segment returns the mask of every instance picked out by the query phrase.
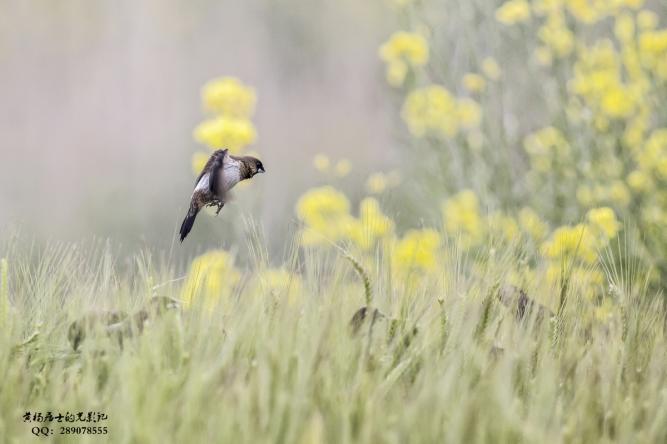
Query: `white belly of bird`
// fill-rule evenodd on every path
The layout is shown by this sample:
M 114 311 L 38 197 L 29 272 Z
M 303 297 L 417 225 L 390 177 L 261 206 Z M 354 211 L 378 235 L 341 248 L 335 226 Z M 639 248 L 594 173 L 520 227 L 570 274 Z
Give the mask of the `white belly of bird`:
M 220 172 L 222 181 L 223 192 L 227 192 L 237 184 L 240 180 L 240 167 L 236 161 L 232 163 L 224 166 Z M 200 180 L 195 187 L 195 192 L 199 191 L 208 190 L 209 188 L 210 173 L 206 173 Z
M 222 172 L 223 186 L 224 192 L 228 191 L 236 185 L 240 180 L 240 165 L 235 161 L 225 165 Z

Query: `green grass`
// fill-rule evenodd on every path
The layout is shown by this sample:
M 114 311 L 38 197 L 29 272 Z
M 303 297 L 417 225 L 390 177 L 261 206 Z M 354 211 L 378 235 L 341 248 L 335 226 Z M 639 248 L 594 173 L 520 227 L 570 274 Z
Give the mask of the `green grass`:
M 102 334 L 86 341 L 79 352 L 73 352 L 66 337 L 69 324 L 90 310 L 113 309 L 136 311 L 152 296 L 181 297 L 180 268 L 146 253 L 134 258 L 118 257 L 111 246 L 55 245 L 43 248 L 22 248 L 7 246 L 0 288 L 1 303 L 12 302 L 0 324 L 0 441 L 11 443 L 48 442 L 179 443 L 281 443 L 556 442 L 667 442 L 667 350 L 664 311 L 659 296 L 646 293 L 645 276 L 630 266 L 607 265 L 606 270 L 621 314 L 605 323 L 587 320 L 581 315 L 585 302 L 577 298 L 576 282 L 568 284 L 566 304 L 556 317 L 539 319 L 535 311 L 519 322 L 512 306 L 506 307 L 496 299 L 504 278 L 516 265 L 511 253 L 487 262 L 482 276 L 455 248 L 446 248 L 452 264 L 437 278 L 407 286 L 381 265 L 365 270 L 361 260 L 352 262 L 336 249 L 318 253 L 302 252 L 289 261 L 304 283 L 291 304 L 281 293 L 269 293 L 247 284 L 264 264 L 263 254 L 245 269 L 243 282 L 229 299 L 210 312 L 196 304 L 179 315 L 172 312 L 150 325 L 139 337 L 124 340 L 122 348 Z M 109 415 L 107 436 L 65 436 L 35 437 L 21 416 L 27 411 L 80 411 L 101 411 Z M 349 319 L 364 304 L 371 290 L 374 304 L 386 317 L 364 324 L 357 335 L 350 334 Z M 561 291 L 533 282 L 528 287 L 530 295 L 542 301 L 555 300 Z

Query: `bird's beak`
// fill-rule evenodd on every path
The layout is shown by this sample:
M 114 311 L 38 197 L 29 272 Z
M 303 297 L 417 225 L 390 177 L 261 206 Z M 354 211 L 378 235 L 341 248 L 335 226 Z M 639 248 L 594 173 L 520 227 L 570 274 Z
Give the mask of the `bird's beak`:
M 259 173 L 265 173 L 265 169 L 264 168 L 260 168 L 256 171 Z

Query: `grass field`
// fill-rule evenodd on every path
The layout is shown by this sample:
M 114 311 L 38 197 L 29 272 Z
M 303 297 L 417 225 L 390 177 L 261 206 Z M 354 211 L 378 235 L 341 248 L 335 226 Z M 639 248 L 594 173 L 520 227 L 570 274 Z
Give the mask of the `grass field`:
M 181 313 L 172 310 L 120 344 L 97 326 L 74 353 L 67 337 L 69 324 L 89 310 L 118 309 L 134 312 L 153 296 L 182 299 L 187 288 L 167 260 L 147 253 L 127 259 L 116 256 L 112 245 L 97 244 L 87 246 L 64 245 L 27 249 L 10 246 L 3 264 L 0 429 L 3 442 L 286 442 L 310 443 L 333 442 L 664 442 L 667 438 L 667 350 L 664 313 L 659 300 L 646 293 L 643 278 L 635 268 L 608 265 L 607 276 L 619 301 L 619 316 L 605 323 L 584 320 L 576 290 L 548 288 L 536 281 L 525 287 L 530 297 L 565 301 L 561 308 L 529 305 L 522 319 L 517 313 L 516 289 L 501 287 L 505 277 L 516 268 L 516 257 L 492 252 L 481 271 L 453 244 L 438 252 L 449 265 L 418 285 L 392 279 L 389 268 L 382 265 L 368 270 L 338 250 L 294 254 L 286 262 L 299 281 L 284 281 L 279 287 L 263 279 L 264 257 L 260 247 L 237 285 L 214 305 L 206 304 L 200 293 Z M 60 435 L 60 424 L 27 423 L 23 419 L 24 412 L 104 412 L 108 436 Z M 383 312 L 372 323 L 370 314 L 354 333 L 349 321 L 358 309 L 367 304 L 364 279 L 370 280 L 370 305 Z M 32 426 L 51 426 L 56 433 L 48 438 L 31 436 Z M 377 265 L 383 263 L 379 249 Z
M 667 2 L 661 0 L 387 0 L 381 3 L 333 2 L 321 9 L 309 0 L 255 1 L 246 9 L 200 1 L 195 8 L 150 1 L 124 26 L 135 5 L 99 10 L 93 23 L 82 8 L 17 7 L 14 12 L 39 30 L 26 42 L 10 27 L 8 43 L 9 89 L 16 90 L 17 118 L 0 124 L 11 137 L 3 150 L 0 201 L 0 444 L 42 442 L 181 443 L 667 443 Z M 218 219 L 203 209 L 190 236 L 180 245 L 174 236 L 194 181 L 214 151 L 261 157 L 268 173 L 238 186 Z M 42 54 L 49 54 L 63 72 L 44 82 Z M 239 26 L 246 46 L 229 37 Z M 94 414 L 98 422 L 80 422 L 79 415 Z M 91 115 L 81 126 L 72 116 Z M 45 134 L 59 144 L 44 147 Z

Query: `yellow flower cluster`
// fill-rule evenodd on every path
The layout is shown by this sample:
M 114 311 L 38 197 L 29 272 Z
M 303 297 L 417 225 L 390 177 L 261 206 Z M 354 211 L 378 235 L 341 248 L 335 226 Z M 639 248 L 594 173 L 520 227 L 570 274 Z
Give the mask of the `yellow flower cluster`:
M 604 129 L 608 126 L 607 119 L 625 119 L 633 115 L 642 101 L 642 88 L 640 83 L 628 85 L 622 80 L 621 63 L 620 56 L 616 53 L 613 43 L 609 40 L 603 40 L 592 48 L 584 48 L 575 66 L 575 74 L 571 84 L 573 92 L 581 96 L 587 105 L 599 118 L 596 123 L 599 128 Z
M 299 201 L 296 212 L 305 225 L 301 242 L 305 246 L 324 246 L 339 242 L 355 248 L 358 253 L 367 252 L 379 244 L 388 252 L 393 272 L 405 279 L 407 284 L 417 284 L 420 279 L 439 276 L 444 268 L 443 234 L 448 236 L 465 251 L 502 241 L 509 245 L 524 245 L 520 241 L 530 241 L 532 246 L 538 246 L 548 281 L 555 286 L 565 278 L 576 280 L 587 295 L 595 295 L 604 277 L 594 267 L 597 263 L 598 255 L 620 231 L 621 225 L 612 209 L 607 207 L 594 208 L 588 212 L 585 222 L 572 226 L 560 226 L 549 234 L 549 227 L 531 207 L 523 207 L 516 217 L 498 211 L 484 216 L 477 196 L 472 190 L 463 190 L 446 201 L 442 206 L 443 232 L 429 228 L 408 230 L 403 236 L 396 236 L 393 221 L 383 213 L 377 201 L 371 198 L 362 199 L 358 219 L 350 214 L 350 203 L 344 194 L 331 187 L 324 187 L 308 191 Z M 534 269 L 525 272 L 535 273 Z
M 366 198 L 359 204 L 359 219 L 353 219 L 349 226 L 349 230 L 348 235 L 350 240 L 360 248 L 365 251 L 372 249 L 380 240 L 388 238 L 393 233 L 394 227 L 393 221 L 383 213 L 377 200 L 373 198 Z
M 224 250 L 213 250 L 202 255 L 193 260 L 184 285 L 181 298 L 186 306 L 190 306 L 200 299 L 206 309 L 212 309 L 215 305 L 228 299 L 240 279 L 240 274 L 234 264 L 234 257 Z
M 531 9 L 527 0 L 509 0 L 496 10 L 496 19 L 500 22 L 507 25 L 511 25 L 527 21 L 531 16 Z
M 351 218 L 350 213 L 350 202 L 344 194 L 329 186 L 309 190 L 299 200 L 296 207 L 297 215 L 306 227 L 302 235 L 302 244 L 310 245 L 326 244 L 327 241 L 336 242 L 345 238 Z
M 389 84 L 396 87 L 402 86 L 409 69 L 413 69 L 422 67 L 428 63 L 429 57 L 429 48 L 428 43 L 422 34 L 400 31 L 393 34 L 386 43 L 381 46 L 379 52 L 380 57 L 386 64 L 386 77 Z
M 517 177 L 516 185 L 526 206 L 516 213 L 484 212 L 477 194 L 465 189 L 442 203 L 443 234 L 459 239 L 465 248 L 477 248 L 499 239 L 509 242 L 519 240 L 536 251 L 552 282 L 563 278 L 564 270 L 592 287 L 601 285 L 603 275 L 595 269 L 599 254 L 622 229 L 617 214 L 652 239 L 642 243 L 654 265 L 663 263 L 667 236 L 660 227 L 667 226 L 667 121 L 659 99 L 667 90 L 667 28 L 662 25 L 654 3 L 643 0 L 504 0 L 494 12 L 499 27 L 521 26 L 521 31 L 504 34 L 529 50 L 540 67 L 534 74 L 542 77 L 547 105 L 541 114 L 546 120 L 534 131 L 525 134 L 523 119 L 517 124 L 504 109 L 496 109 L 495 104 L 522 100 L 522 94 L 515 94 L 521 82 L 492 85 L 503 76 L 499 64 L 492 58 L 475 60 L 476 53 L 462 55 L 477 66 L 460 78 L 461 89 L 476 100 L 461 98 L 449 83 L 434 84 L 425 70 L 415 70 L 429 65 L 429 72 L 438 72 L 437 57 L 427 57 L 426 42 L 399 33 L 381 48 L 381 58 L 387 62 L 389 84 L 406 86 L 401 114 L 417 148 L 432 148 L 434 157 L 469 170 L 481 170 L 492 179 L 472 178 L 476 188 L 495 192 L 495 175 L 487 173 L 519 164 L 525 153 L 516 153 L 516 145 L 523 148 L 529 162 L 525 178 Z M 517 202 L 514 186 L 490 197 L 511 209 Z M 379 175 L 370 177 L 366 188 L 373 193 L 385 190 L 386 177 Z M 443 181 L 446 187 L 472 185 L 465 176 Z M 410 9 L 410 20 L 419 20 L 419 9 Z M 407 72 L 415 72 L 414 82 L 405 82 Z M 586 217 L 577 225 L 560 224 Z M 517 63 L 503 58 L 510 70 Z M 397 247 L 402 239 L 397 237 L 390 243 Z M 532 102 L 513 105 L 537 106 Z M 437 254 L 430 255 L 437 265 Z M 392 67 L 391 60 L 401 60 Z M 552 232 L 548 222 L 556 225 Z M 522 172 L 523 164 L 514 171 Z
M 371 194 L 380 194 L 391 188 L 398 186 L 401 182 L 401 174 L 397 171 L 392 171 L 388 173 L 380 172 L 373 173 L 369 176 L 366 182 L 366 189 Z
M 470 248 L 482 245 L 490 237 L 495 240 L 500 240 L 510 243 L 520 239 L 531 240 L 536 243 L 542 241 L 548 231 L 548 226 L 535 211 L 528 207 L 525 207 L 519 211 L 517 218 L 499 211 L 493 212 L 486 217 L 481 213 L 478 196 L 472 190 L 464 190 L 455 195 L 444 203 L 442 207 L 442 214 L 445 232 L 458 240 L 461 246 L 465 248 Z
M 334 164 L 329 157 L 324 154 L 317 154 L 313 160 L 313 165 L 315 169 L 324 174 L 332 174 L 339 178 L 347 176 L 352 171 L 352 164 L 349 159 L 344 158 L 339 160 Z
M 202 100 L 205 109 L 218 115 L 243 119 L 250 119 L 254 113 L 256 101 L 256 95 L 254 90 L 246 86 L 238 79 L 231 77 L 224 77 L 209 81 L 202 89 Z
M 568 165 L 571 160 L 571 147 L 561 131 L 553 127 L 547 127 L 527 136 L 524 142 L 524 148 L 529 155 L 532 167 L 536 170 L 542 172 L 546 172 L 550 171 L 557 165 Z
M 593 207 L 607 205 L 621 211 L 643 229 L 667 224 L 667 148 L 667 126 L 661 106 L 654 98 L 664 95 L 667 76 L 667 28 L 660 28 L 660 17 L 649 9 L 642 9 L 646 3 L 641 0 L 534 0 L 528 3 L 531 13 L 524 11 L 526 3 L 514 1 L 505 2 L 497 12 L 497 19 L 508 26 L 534 17 L 538 27 L 536 57 L 541 64 L 548 65 L 556 58 L 567 59 L 572 70 L 565 87 L 566 97 L 562 108 L 563 114 L 555 118 L 559 123 L 559 128 L 549 126 L 525 137 L 524 146 L 530 160 L 529 182 L 536 189 L 549 184 L 569 210 L 580 214 Z M 661 242 L 667 243 L 667 236 L 661 236 Z M 589 137 L 581 138 L 581 133 L 590 133 Z M 577 200 L 573 203 L 569 196 L 574 194 Z
M 551 10 L 546 19 L 538 31 L 538 36 L 543 45 L 543 51 L 545 51 L 553 57 L 563 58 L 569 56 L 573 51 L 575 47 L 575 38 L 574 34 L 569 28 L 567 24 L 566 18 L 563 12 L 559 10 Z
M 625 7 L 636 9 L 640 8 L 643 4 L 645 0 L 567 0 L 566 4 L 569 12 L 578 20 L 587 24 L 593 24 L 611 15 L 616 15 Z
M 551 284 L 561 283 L 564 278 L 576 279 L 580 284 L 585 294 L 594 294 L 593 288 L 600 285 L 603 279 L 601 273 L 592 267 L 597 261 L 599 254 L 620 231 L 621 225 L 612 209 L 607 207 L 591 209 L 587 215 L 586 222 L 571 226 L 564 226 L 557 229 L 553 232 L 549 240 L 545 241 L 542 246 L 542 252 L 548 260 L 547 278 Z
M 480 93 L 484 91 L 486 87 L 486 79 L 482 76 L 478 74 L 474 73 L 467 73 L 463 78 L 463 84 L 465 88 L 469 91 L 473 93 Z
M 592 209 L 588 212 L 587 219 L 593 231 L 599 234 L 598 238 L 603 240 L 604 242 L 615 237 L 621 229 L 621 225 L 617 219 L 613 209 L 606 207 Z
M 442 209 L 445 232 L 455 237 L 459 238 L 462 245 L 468 247 L 477 245 L 482 241 L 485 234 L 485 228 L 480 213 L 479 202 L 475 193 L 469 190 L 465 190 L 445 202 Z
M 521 229 L 533 242 L 541 242 L 547 234 L 549 227 L 531 207 L 523 207 L 518 214 L 518 221 Z
M 346 196 L 331 186 L 327 186 L 309 190 L 299 199 L 296 209 L 297 215 L 304 224 L 304 228 L 301 234 L 302 245 L 309 246 L 326 245 L 337 242 L 351 242 L 364 251 L 375 246 L 377 242 L 391 234 L 394 226 L 393 221 L 384 215 L 380 209 L 379 203 L 374 198 L 366 198 L 360 204 L 358 219 L 350 214 L 350 203 Z
M 485 57 L 482 61 L 481 67 L 484 74 L 489 80 L 496 81 L 500 79 L 502 75 L 502 71 L 498 63 L 494 58 L 490 57 Z
M 433 85 L 417 89 L 409 93 L 402 108 L 402 116 L 407 124 L 410 131 L 415 137 L 423 137 L 430 135 L 453 138 L 462 130 L 476 129 L 480 125 L 482 116 L 481 109 L 478 103 L 469 98 L 456 99 L 446 88 L 439 85 Z
M 240 80 L 230 77 L 224 77 L 208 81 L 202 89 L 202 101 L 204 109 L 214 115 L 199 124 L 193 131 L 194 140 L 212 150 L 221 149 L 229 149 L 232 154 L 240 154 L 257 139 L 257 132 L 251 120 L 254 113 L 256 101 L 256 95 L 253 89 L 243 84 Z M 192 165 L 194 174 L 199 174 L 209 154 L 201 151 L 193 155 Z
M 437 231 L 430 229 L 408 231 L 401 239 L 396 241 L 392 253 L 392 259 L 393 269 L 399 271 L 412 271 L 416 270 L 427 271 L 431 271 L 435 270 L 441 242 L 441 236 Z
M 245 147 L 255 142 L 257 136 L 253 124 L 248 120 L 220 116 L 215 118 L 206 120 L 198 125 L 194 132 L 194 137 L 196 141 L 212 149 L 229 148 L 232 153 L 237 154 L 242 152 Z

